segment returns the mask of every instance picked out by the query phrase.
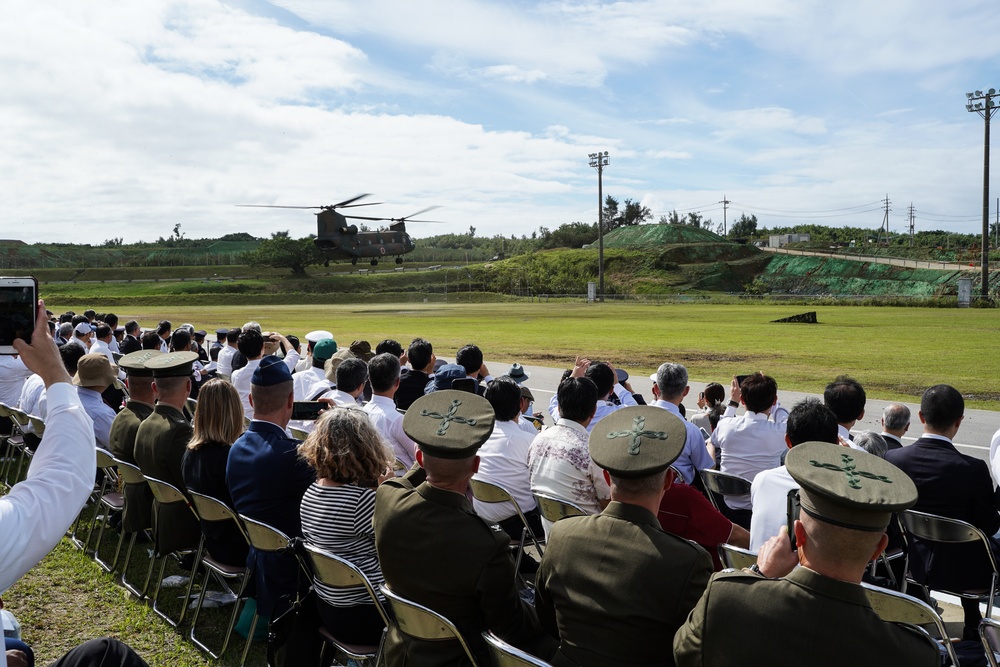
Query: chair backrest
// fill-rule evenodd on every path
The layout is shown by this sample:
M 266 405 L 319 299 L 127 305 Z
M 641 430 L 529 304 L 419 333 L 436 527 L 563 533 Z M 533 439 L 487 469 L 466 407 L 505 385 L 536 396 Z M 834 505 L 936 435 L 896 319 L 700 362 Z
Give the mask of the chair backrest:
M 705 469 L 700 472 L 705 487 L 710 491 L 723 496 L 731 496 L 746 495 L 750 494 L 751 486 L 751 482 L 739 476 L 710 469 Z
M 400 631 L 409 636 L 420 640 L 429 641 L 457 640 L 463 648 L 474 667 L 478 666 L 474 656 L 461 634 L 451 621 L 440 614 L 426 607 L 406 599 L 391 591 L 384 583 L 379 587 L 384 597 L 389 601 L 394 613 L 396 624 Z
M 279 552 L 291 548 L 291 539 L 281 531 L 269 525 L 241 514 L 239 514 L 249 541 L 255 550 L 263 552 Z
M 291 434 L 293 438 L 300 440 L 305 440 L 309 435 L 308 431 L 298 428 L 289 426 L 288 429 Z
M 363 586 L 368 593 L 384 623 L 388 626 L 391 622 L 372 584 L 362 570 L 348 560 L 313 545 L 305 543 L 304 548 L 312 573 L 317 581 L 330 588 L 351 588 L 359 586 Z
M 571 502 L 542 492 L 533 492 L 536 503 L 543 517 L 553 523 L 563 518 L 575 516 L 584 516 L 588 514 L 585 510 Z
M 403 463 L 400 459 L 396 458 L 393 463 L 393 468 L 394 472 L 405 471 L 408 469 Z
M 243 526 L 235 512 L 220 500 L 204 494 L 188 490 L 193 506 L 194 511 L 200 520 L 209 523 L 221 523 L 229 521 L 234 522 L 249 545 L 249 539 L 246 534 Z
M 187 505 L 188 501 L 182 492 L 174 486 L 164 481 L 149 477 L 145 478 L 152 491 L 154 498 L 162 505 L 166 505 L 182 503 Z
M 898 516 L 906 534 L 911 535 L 925 541 L 950 544 L 981 542 L 988 555 L 994 571 L 997 572 L 997 565 L 989 539 L 981 530 L 970 524 L 960 520 L 912 510 L 906 510 Z
M 188 412 L 193 416 L 195 413 L 197 408 L 198 402 L 196 399 L 188 397 L 186 401 L 185 405 Z
M 469 484 L 474 497 L 481 502 L 488 503 L 514 502 L 509 492 L 495 484 L 474 478 L 470 480 Z
M 1000 622 L 990 618 L 985 618 L 980 621 L 979 632 L 981 641 L 985 650 L 990 667 L 1000 667 Z
M 35 435 L 40 437 L 44 434 L 45 428 L 45 423 L 43 419 L 39 417 L 32 415 L 28 415 L 31 426 L 33 431 Z
M 915 627 L 926 635 L 922 627 L 926 625 L 934 625 L 938 634 L 942 639 L 953 665 L 960 665 L 941 616 L 934 609 L 924 602 L 912 597 L 892 590 L 874 586 L 866 583 L 862 583 L 872 609 L 885 622 L 902 624 Z
M 482 634 L 489 648 L 494 667 L 551 667 L 549 663 L 527 653 L 505 642 L 491 632 L 487 631 Z
M 10 416 L 20 428 L 26 426 L 30 423 L 30 417 L 24 411 L 14 407 L 10 407 Z
M 749 550 L 726 543 L 718 545 L 718 550 L 720 558 L 726 568 L 741 569 L 747 568 L 757 562 L 757 554 Z
M 103 448 L 98 447 L 96 450 L 96 463 L 97 467 L 104 470 L 113 469 L 117 464 L 117 463 L 112 454 Z
M 0 401 L 0 418 L 9 418 L 11 415 L 11 408 L 6 404 Z
M 137 484 L 146 484 L 146 479 L 141 471 L 136 465 L 115 459 L 114 462 L 118 469 L 118 473 L 124 484 L 128 485 Z

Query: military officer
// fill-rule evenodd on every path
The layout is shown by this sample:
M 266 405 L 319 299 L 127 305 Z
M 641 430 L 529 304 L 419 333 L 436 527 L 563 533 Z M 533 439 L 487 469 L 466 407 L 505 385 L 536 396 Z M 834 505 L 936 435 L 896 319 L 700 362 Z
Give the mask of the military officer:
M 686 622 L 674 636 L 674 656 L 678 667 L 709 665 L 716 667 L 757 664 L 780 667 L 807 664 L 811 667 L 838 667 L 844 664 L 882 666 L 889 665 L 928 666 L 941 664 L 935 642 L 907 628 L 883 622 L 872 608 L 860 583 L 867 564 L 883 550 L 888 539 L 884 532 L 893 512 L 902 511 L 917 502 L 917 489 L 904 472 L 877 456 L 829 443 L 807 442 L 790 449 L 786 459 L 786 469 L 800 486 L 801 516 L 792 524 L 798 552 L 793 552 L 786 529 L 761 546 L 757 563 L 749 570 L 718 575 L 710 584 Z
M 667 411 L 651 406 L 626 407 L 603 418 L 591 432 L 589 448 L 592 460 L 611 475 L 611 503 L 599 514 L 560 520 L 552 526 L 538 574 L 535 601 L 540 620 L 549 631 L 560 636 L 560 647 L 552 665 L 569 667 L 617 664 L 640 665 L 673 665 L 669 650 L 665 650 L 663 638 L 673 636 L 703 593 L 713 571 L 712 559 L 701 547 L 663 531 L 656 517 L 663 493 L 673 483 L 674 472 L 667 468 L 683 452 L 687 435 L 683 420 Z
M 153 387 L 158 401 L 154 410 L 139 426 L 136 435 L 135 460 L 144 475 L 169 483 L 181 490 L 185 489 L 181 471 L 181 459 L 193 432 L 192 425 L 184 410 L 192 385 L 192 366 L 199 356 L 193 352 L 172 352 L 153 357 L 145 362 L 145 367 L 153 372 Z M 200 527 L 194 515 L 186 505 L 163 507 L 153 501 L 153 528 L 158 553 L 165 554 L 177 550 L 197 547 L 200 534 Z
M 129 400 L 112 422 L 109 439 L 111 452 L 119 460 L 135 465 L 135 442 L 140 423 L 153 413 L 155 401 L 152 369 L 146 368 L 145 362 L 161 354 L 160 350 L 143 350 L 125 355 L 119 361 L 119 367 L 126 372 L 126 385 L 129 391 Z M 150 528 L 152 524 L 151 514 L 153 498 L 149 486 L 144 483 L 129 485 L 124 487 L 125 507 L 122 525 L 127 532 L 134 532 Z
M 418 444 L 417 461 L 419 465 L 404 476 L 383 483 L 377 490 L 374 519 L 376 546 L 385 580 L 390 589 L 406 598 L 432 609 L 452 620 L 482 664 L 490 663 L 481 634 L 487 628 L 510 642 L 545 658 L 552 652 L 555 643 L 542 632 L 532 608 L 521 600 L 516 589 L 514 564 L 509 552 L 510 537 L 497 525 L 490 525 L 476 515 L 465 493 L 470 479 L 478 468 L 477 451 L 493 430 L 494 412 L 488 401 L 474 394 L 443 389 L 416 399 L 403 418 L 403 431 Z M 389 664 L 428 667 L 463 664 L 464 652 L 458 642 L 423 642 L 409 637 L 393 624 L 384 645 Z

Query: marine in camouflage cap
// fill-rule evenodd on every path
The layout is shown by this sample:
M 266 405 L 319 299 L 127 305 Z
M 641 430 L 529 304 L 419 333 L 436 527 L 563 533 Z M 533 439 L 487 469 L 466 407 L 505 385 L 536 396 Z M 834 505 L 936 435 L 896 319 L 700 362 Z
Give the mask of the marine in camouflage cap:
M 118 363 L 120 368 L 124 370 L 129 377 L 153 377 L 153 369 L 146 366 L 146 362 L 163 354 L 160 350 L 141 350 L 122 356 Z
M 193 363 L 198 360 L 198 354 L 190 351 L 178 351 L 157 355 L 147 360 L 144 365 L 148 369 L 152 371 L 154 378 L 169 377 L 187 377 L 193 375 Z

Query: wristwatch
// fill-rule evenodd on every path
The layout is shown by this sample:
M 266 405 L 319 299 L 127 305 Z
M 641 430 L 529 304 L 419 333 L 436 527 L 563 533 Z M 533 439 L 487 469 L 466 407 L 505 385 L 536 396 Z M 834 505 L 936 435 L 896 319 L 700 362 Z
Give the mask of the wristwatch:
M 734 408 L 738 408 L 740 404 L 736 401 L 732 400 L 730 400 L 728 404 L 730 407 Z
M 748 569 L 753 573 L 765 578 L 769 578 L 761 571 L 757 563 L 755 561 Z

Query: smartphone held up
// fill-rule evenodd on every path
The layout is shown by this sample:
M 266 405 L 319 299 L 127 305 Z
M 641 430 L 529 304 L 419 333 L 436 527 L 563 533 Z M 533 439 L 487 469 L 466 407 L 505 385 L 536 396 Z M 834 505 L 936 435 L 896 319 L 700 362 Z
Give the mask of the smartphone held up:
M 37 280 L 32 277 L 0 277 L 0 354 L 17 354 L 13 344 L 14 340 L 20 339 L 30 342 L 35 323 L 38 294 Z

